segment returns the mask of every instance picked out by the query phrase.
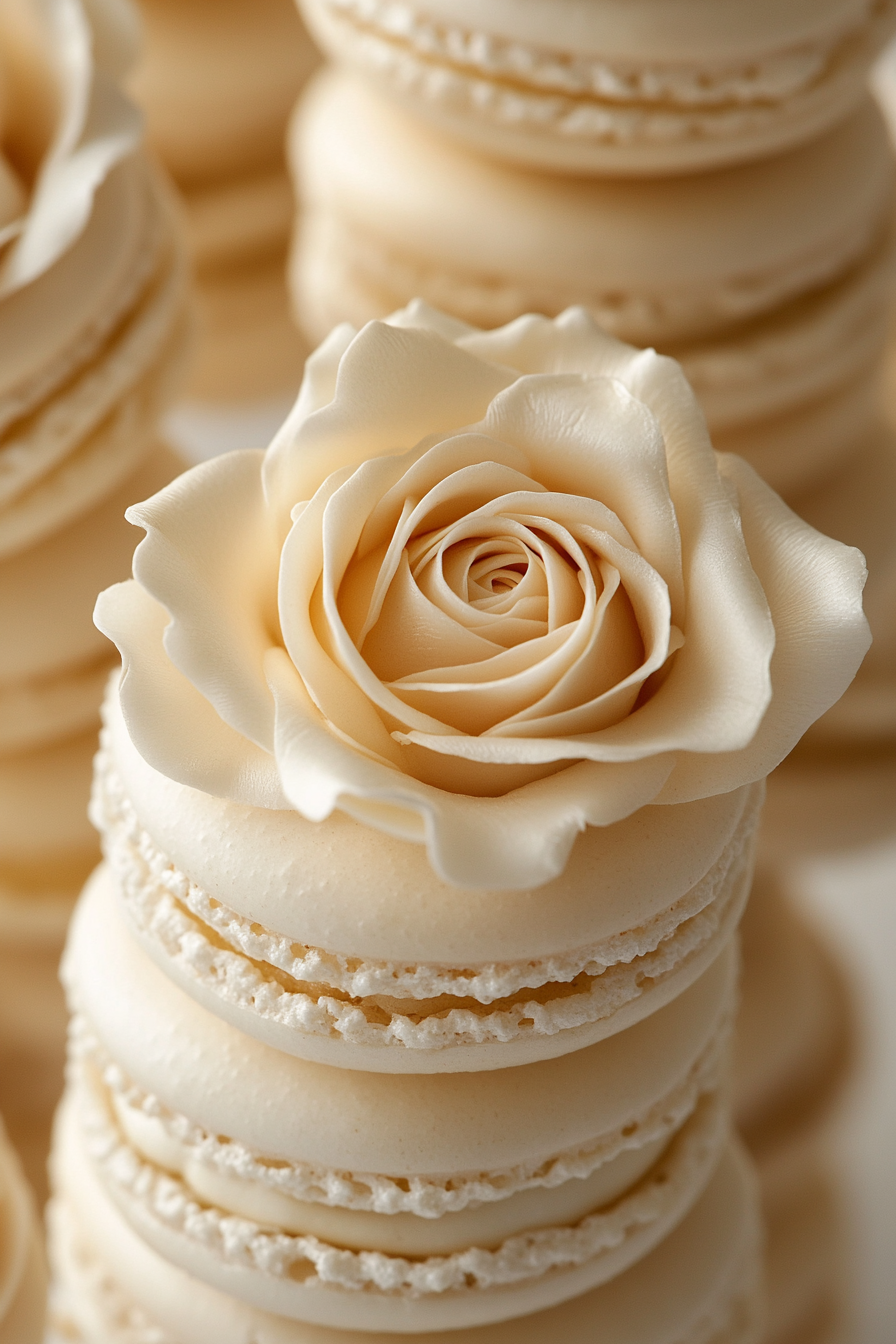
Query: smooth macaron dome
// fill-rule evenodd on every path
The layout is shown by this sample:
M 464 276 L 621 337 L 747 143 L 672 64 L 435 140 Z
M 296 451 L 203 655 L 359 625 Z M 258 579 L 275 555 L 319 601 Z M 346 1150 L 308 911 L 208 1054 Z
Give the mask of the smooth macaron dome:
M 290 153 L 304 212 L 291 267 L 295 311 L 313 339 L 345 319 L 358 325 L 392 311 L 417 294 L 466 321 L 492 328 L 530 310 L 557 313 L 571 303 L 583 303 L 605 328 L 623 340 L 652 345 L 679 358 L 704 408 L 717 446 L 743 453 L 780 489 L 829 465 L 873 414 L 875 368 L 885 341 L 892 252 L 892 167 L 885 126 L 870 101 L 820 140 L 763 162 L 668 182 L 551 177 L 475 159 L 376 97 L 357 79 L 332 71 L 313 84 L 293 125 Z
M 77 914 L 64 972 L 75 1014 L 73 1065 L 83 1140 L 109 1193 L 129 1221 L 163 1255 L 252 1303 L 277 1301 L 283 1314 L 333 1325 L 377 1324 L 402 1329 L 472 1324 L 532 1309 L 604 1281 L 645 1253 L 682 1216 L 709 1180 L 725 1138 L 723 1098 L 737 961 L 731 949 L 677 1000 L 627 1032 L 570 1057 L 488 1074 L 393 1076 L 333 1069 L 288 1058 L 241 1033 L 186 998 L 133 943 L 115 910 L 111 884 L 100 870 Z
M 715 958 L 735 927 L 748 893 L 753 845 L 764 788 L 759 784 L 674 808 L 649 808 L 608 829 L 588 828 L 559 878 L 531 891 L 488 892 L 448 886 L 433 873 L 422 849 L 340 816 L 315 824 L 291 812 L 246 807 L 179 785 L 145 763 L 130 740 L 112 687 L 92 809 L 129 923 L 148 952 L 187 992 L 240 1028 L 293 1055 L 347 1067 L 395 1072 L 501 1068 L 565 1053 L 624 1029 L 686 988 Z
M 887 0 L 766 0 L 748 5 L 710 0 L 613 0 L 489 5 L 487 13 L 470 0 L 301 0 L 309 28 L 330 56 L 359 70 L 415 113 L 478 151 L 551 171 L 630 175 L 652 175 L 694 171 L 768 155 L 814 138 L 846 115 L 862 97 L 870 66 L 892 30 L 895 14 Z

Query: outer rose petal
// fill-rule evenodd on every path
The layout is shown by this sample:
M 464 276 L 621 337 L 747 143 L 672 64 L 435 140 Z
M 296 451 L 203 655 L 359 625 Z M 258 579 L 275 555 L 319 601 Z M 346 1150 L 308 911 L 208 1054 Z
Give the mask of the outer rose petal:
M 855 675 L 872 639 L 862 608 L 862 591 L 867 573 L 862 553 L 816 531 L 796 515 L 745 461 L 734 455 L 718 455 L 723 474 L 736 485 L 749 556 L 769 601 L 777 639 L 771 665 L 772 700 L 753 739 L 739 751 L 706 756 L 683 752 L 657 803 L 682 803 L 726 791 L 767 776 L 785 757 L 810 725 L 842 695 Z
M 576 837 L 587 825 L 610 825 L 655 799 L 675 762 L 672 756 L 655 756 L 645 761 L 623 765 L 579 763 L 497 798 L 475 798 L 435 788 L 371 759 L 333 736 L 316 710 L 290 660 L 282 650 L 272 650 L 265 663 L 277 710 L 275 746 L 282 785 L 294 808 L 310 820 L 321 821 L 338 808 L 361 821 L 401 838 L 425 843 L 430 864 L 442 879 L 457 886 L 485 889 L 520 889 L 541 886 L 562 872 Z
M 358 467 L 367 459 L 409 451 L 427 435 L 444 435 L 482 419 L 494 395 L 514 381 L 515 373 L 472 356 L 438 335 L 404 331 L 381 322 L 370 322 L 351 342 L 340 362 L 333 401 L 299 423 L 290 439 L 278 435 L 265 457 L 264 490 L 285 534 L 293 505 L 310 499 L 324 479 L 342 467 Z
M 290 806 L 281 786 L 274 758 L 223 722 L 207 699 L 175 667 L 163 648 L 163 634 L 168 621 L 168 612 L 133 580 L 106 589 L 98 598 L 94 618 L 97 625 L 117 646 L 122 656 L 121 704 L 130 737 L 140 754 L 156 769 L 179 783 L 245 804 L 285 810 Z
M 264 654 L 271 645 L 278 629 L 276 602 L 279 550 L 261 488 L 262 451 L 246 451 L 229 453 L 187 471 L 147 501 L 127 510 L 127 519 L 148 532 L 135 551 L 133 569 L 136 580 L 165 607 L 172 618 L 163 642 L 172 662 L 195 685 L 230 726 L 270 753 L 273 749 L 274 710 L 263 669 Z

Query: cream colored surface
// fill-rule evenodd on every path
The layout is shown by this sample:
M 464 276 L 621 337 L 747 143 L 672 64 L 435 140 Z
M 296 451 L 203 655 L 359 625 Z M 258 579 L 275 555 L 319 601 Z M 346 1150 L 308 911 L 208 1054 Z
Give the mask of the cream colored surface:
M 20 868 L 25 871 L 71 856 L 88 860 L 96 851 L 98 842 L 86 816 L 91 761 L 96 748 L 96 735 L 92 732 L 31 752 L 0 758 L 0 871 Z
M 318 58 L 290 0 L 158 0 L 142 0 L 145 41 L 143 60 L 131 83 L 133 96 L 147 111 L 149 140 L 180 184 L 191 185 L 256 170 L 280 161 L 284 123 L 303 81 Z
M 181 464 L 166 449 L 158 449 L 125 481 L 88 512 L 43 539 L 38 545 L 0 562 L 0 625 L 6 634 L 0 649 L 0 700 L 19 683 L 53 677 L 113 655 L 107 640 L 93 627 L 92 612 L 97 592 L 109 581 L 127 576 L 139 534 L 124 518 L 125 507 L 168 483 Z
M 892 751 L 896 740 L 896 533 L 893 526 L 893 502 L 896 497 L 896 431 L 878 426 L 866 439 L 858 441 L 851 461 L 814 491 L 800 495 L 794 505 L 811 524 L 861 548 L 868 562 L 869 578 L 863 601 L 873 635 L 873 643 L 855 679 L 839 703 L 811 728 L 799 750 L 803 756 L 815 749 Z
M 823 1169 L 817 1167 L 789 1197 L 765 1210 L 767 1231 L 766 1258 L 769 1304 L 767 1344 L 828 1344 L 849 1336 L 844 1333 L 850 1287 L 847 1214 L 841 1198 Z
M 413 1258 L 452 1254 L 471 1245 L 494 1251 L 509 1237 L 533 1229 L 573 1223 L 613 1202 L 638 1183 L 660 1157 L 665 1145 L 663 1137 L 613 1158 L 589 1176 L 570 1180 L 561 1186 L 520 1191 L 497 1204 L 475 1207 L 431 1221 L 411 1213 L 383 1214 L 303 1201 L 258 1182 L 248 1181 L 233 1173 L 211 1169 L 197 1160 L 191 1147 L 172 1137 L 162 1122 L 115 1098 L 115 1116 L 127 1147 L 152 1166 L 181 1177 L 189 1196 L 228 1213 L 293 1234 L 308 1234 L 346 1249 L 378 1251 Z
M 525 292 L 529 311 L 556 312 L 574 302 L 586 302 L 600 322 L 623 340 L 671 344 L 709 335 L 766 312 L 807 289 L 820 287 L 862 255 L 887 218 L 892 190 L 887 133 L 880 114 L 870 100 L 842 126 L 801 150 L 752 165 L 679 181 L 626 182 L 547 177 L 479 160 L 439 139 L 371 94 L 361 82 L 333 70 L 317 78 L 306 93 L 291 135 L 291 156 L 307 215 L 325 215 L 410 267 L 451 278 L 462 287 L 454 308 L 464 302 L 464 281 L 480 282 L 489 312 L 457 314 L 492 327 L 519 314 L 500 310 L 502 287 L 511 303 Z
M 189 380 L 189 396 L 212 405 L 240 408 L 262 398 L 285 397 L 290 403 L 297 392 L 308 347 L 292 320 L 286 284 L 286 229 L 275 251 L 231 265 L 208 266 L 198 276 L 196 294 L 199 344 Z M 251 446 L 258 447 L 262 443 L 254 438 Z
M 756 1282 L 758 1242 L 754 1194 L 738 1165 L 726 1160 L 715 1179 L 689 1216 L 659 1248 L 623 1275 L 586 1296 L 530 1318 L 444 1335 L 446 1344 L 527 1344 L 555 1334 L 567 1344 L 587 1344 L 598 1322 L 618 1344 L 758 1344 L 762 1331 L 761 1301 Z M 74 1327 L 74 1338 L 93 1344 L 207 1344 L 210 1328 L 219 1344 L 385 1344 L 390 1336 L 375 1332 L 336 1331 L 299 1323 L 251 1308 L 191 1278 L 147 1248 L 113 1209 L 87 1166 L 79 1162 L 59 1174 L 63 1195 L 52 1210 L 53 1258 L 62 1289 L 56 1315 L 57 1324 Z M 402 1335 L 421 1344 L 432 1336 L 402 1331 Z
M 107 703 L 111 755 L 140 822 L 175 866 L 211 895 L 241 915 L 298 942 L 365 959 L 464 966 L 501 965 L 565 954 L 612 938 L 659 916 L 700 882 L 744 823 L 749 791 L 743 789 L 674 808 L 647 808 L 611 828 L 589 828 L 577 841 L 565 870 L 549 885 L 529 891 L 474 892 L 449 886 L 434 876 L 422 849 L 340 816 L 312 824 L 293 812 L 245 807 L 178 784 L 152 769 L 137 753 L 127 735 L 113 691 Z M 226 849 L 219 842 L 223 832 L 231 837 Z
M 776 1146 L 786 1145 L 795 1133 L 806 1135 L 811 1143 L 825 1124 L 848 1077 L 853 1050 L 853 1022 L 842 972 L 812 930 L 795 914 L 781 888 L 766 870 L 759 870 L 743 924 L 743 995 L 738 1024 L 735 1063 L 735 1118 L 753 1153 L 771 1155 Z
M 484 15 L 480 7 L 451 0 L 411 0 L 397 5 L 356 0 L 302 0 L 309 26 L 325 50 L 378 82 L 412 111 L 481 151 L 558 171 L 632 174 L 673 173 L 767 155 L 812 138 L 844 116 L 861 97 L 868 69 L 893 27 L 893 10 L 886 2 L 824 5 L 813 15 L 805 3 L 753 6 L 741 13 L 731 4 L 692 3 L 670 6 L 642 0 L 623 18 L 623 5 L 499 6 Z
M 637 183 L 548 177 L 475 160 L 377 100 L 345 75 L 329 74 L 312 85 L 292 134 L 292 157 L 305 208 L 292 261 L 291 284 L 297 316 L 312 337 L 319 338 L 338 321 L 362 322 L 385 315 L 417 294 L 465 320 L 491 327 L 527 311 L 559 312 L 567 303 L 584 302 L 604 326 L 623 338 L 656 345 L 680 358 L 708 417 L 718 447 L 743 453 L 777 487 L 793 491 L 847 452 L 869 417 L 868 388 L 884 345 L 892 243 L 880 233 L 888 214 L 891 173 L 882 123 L 868 108 L 822 140 L 778 159 L 702 177 Z
M 46 1274 L 32 1194 L 27 1187 L 19 1164 L 0 1125 L 0 1344 L 39 1344 L 43 1337 L 44 1312 L 46 1292 Z
M 535 1178 L 551 1184 L 553 1159 L 565 1154 L 599 1166 L 602 1156 L 640 1142 L 642 1121 L 661 1122 L 664 1107 L 681 1089 L 722 1030 L 730 1001 L 733 952 L 729 952 L 690 989 L 627 1033 L 597 1044 L 583 1054 L 487 1074 L 391 1075 L 329 1068 L 284 1055 L 238 1031 L 190 1000 L 143 954 L 125 930 L 108 887 L 92 881 L 74 922 L 65 972 L 76 1007 L 85 1014 L 103 1048 L 133 1084 L 210 1135 L 221 1135 L 252 1150 L 316 1169 L 320 1176 L 270 1178 L 271 1185 L 288 1182 L 307 1197 L 328 1171 L 418 1179 L 409 1192 L 374 1182 L 368 1206 L 363 1190 L 334 1192 L 343 1203 L 357 1197 L 361 1208 L 426 1209 L 445 1208 L 442 1190 L 448 1177 L 504 1172 L 494 1191 L 462 1182 L 448 1204 L 459 1209 L 471 1198 L 487 1201 Z M 246 1101 L 266 1096 L 264 1107 Z
M 295 204 L 289 178 L 284 166 L 278 163 L 275 168 L 267 168 L 195 188 L 185 193 L 183 198 L 191 254 L 195 265 L 200 271 L 263 259 L 281 253 L 291 230 Z

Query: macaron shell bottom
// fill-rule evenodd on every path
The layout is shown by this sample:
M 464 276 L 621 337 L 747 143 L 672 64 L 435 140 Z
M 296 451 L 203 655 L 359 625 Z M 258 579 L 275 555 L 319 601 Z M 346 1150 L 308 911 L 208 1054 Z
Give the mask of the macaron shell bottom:
M 764 1303 L 760 1284 L 758 1212 L 753 1178 L 741 1153 L 729 1149 L 701 1199 L 670 1236 L 646 1258 L 610 1283 L 583 1296 L 527 1318 L 437 1335 L 404 1333 L 397 1337 L 421 1344 L 434 1338 L 449 1344 L 529 1344 L 556 1338 L 567 1344 L 593 1344 L 597 1327 L 615 1344 L 758 1344 L 764 1328 Z M 289 1320 L 248 1306 L 200 1282 L 154 1253 L 127 1225 L 105 1195 L 86 1160 L 77 1152 L 64 1154 L 60 1142 L 55 1163 L 57 1197 L 50 1209 L 51 1256 L 56 1276 L 54 1323 L 62 1338 L 84 1344 L 210 1344 L 333 1344 L 388 1344 L 397 1336 L 373 1331 L 336 1330 Z

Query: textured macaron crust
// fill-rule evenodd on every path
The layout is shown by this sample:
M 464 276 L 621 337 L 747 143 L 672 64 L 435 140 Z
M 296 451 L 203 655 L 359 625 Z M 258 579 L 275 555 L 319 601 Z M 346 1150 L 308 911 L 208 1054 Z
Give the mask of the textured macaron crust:
M 759 1278 L 760 1240 L 755 1188 L 739 1154 L 726 1155 L 707 1189 L 684 1220 L 656 1249 L 625 1273 L 585 1295 L 525 1318 L 437 1335 L 448 1344 L 531 1344 L 556 1335 L 567 1344 L 590 1344 L 598 1327 L 620 1344 L 759 1344 L 764 1324 Z M 252 1306 L 193 1277 L 158 1254 L 135 1234 L 110 1200 L 78 1145 L 72 1144 L 65 1165 L 57 1161 L 60 1194 L 51 1210 L 51 1252 L 59 1288 L 55 1322 L 80 1344 L 207 1344 L 210 1330 L 217 1344 L 385 1344 L 395 1336 L 367 1326 L 356 1330 L 333 1329 L 300 1322 Z M 434 1337 L 409 1330 L 399 1333 L 418 1344 Z
M 131 1182 L 139 1159 L 179 1179 L 181 1200 L 197 1199 L 287 1233 L 315 1235 L 339 1245 L 395 1255 L 446 1255 L 474 1246 L 497 1251 L 508 1238 L 567 1223 L 617 1202 L 612 1216 L 624 1228 L 632 1209 L 624 1202 L 635 1190 L 643 1224 L 655 1223 L 672 1203 L 696 1197 L 701 1174 L 725 1133 L 718 1125 L 718 1093 L 725 1078 L 737 960 L 730 947 L 689 990 L 628 1032 L 561 1059 L 486 1074 L 390 1075 L 335 1069 L 291 1058 L 235 1029 L 186 997 L 129 938 L 103 870 L 97 871 L 76 916 L 63 972 L 74 1012 L 73 1063 L 83 1091 L 92 1096 L 101 1159 Z M 660 1158 L 677 1174 L 658 1201 L 649 1173 Z M 685 1180 L 686 1155 L 696 1143 L 703 1155 Z M 606 1232 L 606 1217 L 589 1234 Z
M 414 113 L 480 152 L 557 172 L 637 175 L 681 173 L 770 155 L 816 136 L 845 116 L 862 97 L 870 66 L 892 30 L 895 16 L 889 0 L 766 0 L 748 5 L 700 0 L 638 0 L 599 4 L 549 0 L 522 6 L 506 2 L 483 9 L 472 0 L 300 0 L 311 31 L 329 55 L 363 73 Z
M 703 407 L 717 448 L 742 453 L 777 488 L 789 488 L 848 451 L 871 412 L 870 386 L 883 348 L 892 257 L 892 173 L 889 144 L 880 115 L 868 101 L 843 125 L 803 148 L 761 163 L 675 181 L 637 182 L 559 178 L 477 160 L 402 114 L 346 74 L 328 73 L 312 85 L 292 126 L 291 157 L 303 203 L 302 223 L 291 267 L 295 313 L 314 340 L 345 319 L 356 325 L 387 314 L 418 295 L 465 321 L 492 328 L 529 311 L 560 312 L 568 303 L 583 303 L 605 328 L 623 340 L 652 345 L 680 359 Z
M 618 1032 L 670 1000 L 712 963 L 736 926 L 748 891 L 761 785 L 675 808 L 648 810 L 608 829 L 592 828 L 579 839 L 564 873 L 543 889 L 481 892 L 454 888 L 436 878 L 420 848 L 347 819 L 312 824 L 294 813 L 246 808 L 177 784 L 143 762 L 127 734 L 112 687 L 92 809 L 129 923 L 153 959 L 189 993 L 239 1028 L 292 1055 L 348 1067 L 394 1072 L 500 1068 L 566 1053 Z

